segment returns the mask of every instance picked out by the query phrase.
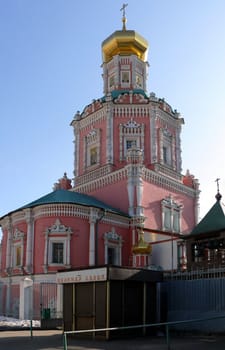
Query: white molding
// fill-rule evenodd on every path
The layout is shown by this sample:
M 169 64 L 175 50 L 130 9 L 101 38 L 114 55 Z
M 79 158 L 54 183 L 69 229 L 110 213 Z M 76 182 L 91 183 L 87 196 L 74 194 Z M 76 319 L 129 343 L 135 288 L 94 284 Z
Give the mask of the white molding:
M 156 172 L 145 167 L 143 167 L 143 179 L 149 183 L 160 185 L 163 188 L 178 192 L 183 193 L 191 197 L 196 197 L 197 193 L 195 189 L 190 188 L 177 181 Z M 124 168 L 121 169 L 106 175 L 101 178 L 93 180 L 87 183 L 81 184 L 74 187 L 74 191 L 77 191 L 83 193 L 87 193 L 98 190 L 110 184 L 116 183 L 122 180 L 127 179 L 127 170 Z

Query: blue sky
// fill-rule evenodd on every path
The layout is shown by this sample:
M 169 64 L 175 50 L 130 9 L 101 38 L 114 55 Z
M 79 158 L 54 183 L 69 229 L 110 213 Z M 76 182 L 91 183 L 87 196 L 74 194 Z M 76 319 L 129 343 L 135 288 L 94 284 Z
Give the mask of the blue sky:
M 78 1 L 74 0 L 0 0 L 0 115 L 1 119 L 0 136 L 0 159 L 1 163 L 0 180 L 1 186 L 0 199 L 0 216 L 42 196 L 52 191 L 53 184 L 67 171 L 69 177 L 73 177 L 73 133 L 70 123 L 77 110 L 81 110 L 94 99 L 103 96 L 101 48 L 101 42 L 114 31 L 122 28 L 120 9 L 123 1 L 113 0 Z M 188 169 L 200 180 L 201 198 L 201 218 L 215 202 L 216 187 L 215 178 L 220 178 L 220 189 L 225 203 L 225 176 L 224 153 L 225 121 L 225 0 L 127 0 L 127 28 L 136 30 L 148 40 L 150 46 L 148 58 L 149 64 L 148 92 L 155 92 L 158 97 L 164 98 L 172 107 L 180 112 L 185 121 L 182 133 L 183 174 Z

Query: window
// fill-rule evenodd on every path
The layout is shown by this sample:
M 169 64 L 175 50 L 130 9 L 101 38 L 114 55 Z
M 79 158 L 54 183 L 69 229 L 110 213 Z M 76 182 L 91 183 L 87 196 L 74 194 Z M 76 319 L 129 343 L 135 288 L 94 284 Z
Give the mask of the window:
M 137 87 L 143 87 L 143 79 L 141 75 L 137 74 L 136 77 L 136 83 Z
M 165 231 L 166 230 L 170 231 L 171 229 L 171 208 L 164 207 L 163 209 L 164 213 L 164 221 L 163 225 Z
M 90 165 L 98 164 L 97 163 L 97 147 L 93 147 L 95 148 L 91 148 L 90 151 Z
M 166 129 L 161 129 L 160 132 L 160 163 L 170 167 L 174 167 L 175 165 L 175 140 L 171 132 Z
M 122 241 L 122 237 L 115 232 L 115 228 L 112 228 L 112 231 L 108 232 L 104 234 L 105 248 L 105 262 L 106 264 L 117 265 L 121 266 L 121 257 Z
M 180 230 L 180 212 L 177 210 L 173 210 L 173 231 L 175 232 L 179 232 Z
M 114 79 L 115 81 L 114 76 L 113 74 L 111 77 L 110 75 L 109 82 L 109 88 L 112 88 L 114 85 Z
M 171 147 L 169 145 L 165 146 L 164 144 L 163 149 L 163 162 L 165 165 L 169 165 L 170 167 L 171 163 Z
M 166 198 L 162 200 L 161 204 L 162 216 L 162 230 L 167 231 L 176 232 L 180 232 L 180 219 L 182 206 L 176 203 L 173 199 L 171 195 Z
M 109 247 L 108 248 L 108 255 L 107 264 L 116 265 L 116 255 L 115 248 Z
M 45 240 L 44 263 L 44 272 L 47 273 L 48 271 L 48 266 L 55 265 L 65 265 L 66 267 L 70 267 L 70 242 L 72 231 L 70 227 L 67 227 L 61 223 L 59 219 L 56 219 L 55 224 L 47 228 L 45 232 Z
M 121 77 L 121 81 L 122 83 L 129 84 L 130 80 L 130 72 L 128 71 L 123 71 Z
M 61 264 L 65 263 L 64 262 L 64 244 L 61 242 L 57 243 L 55 242 L 53 243 L 52 244 L 52 263 Z
M 48 265 L 52 265 L 59 264 L 67 265 L 68 264 L 66 260 L 67 242 L 66 238 L 61 236 L 62 237 L 49 237 L 49 241 L 48 246 L 49 244 L 48 253 Z
M 137 140 L 135 139 L 131 139 L 133 140 L 126 140 L 126 150 L 130 149 L 131 148 L 133 147 L 131 146 L 136 146 L 137 144 Z
M 143 124 L 139 124 L 134 120 L 132 119 L 125 124 L 120 124 L 119 129 L 119 143 L 120 149 L 119 147 L 120 157 L 119 155 L 120 161 L 126 159 L 127 154 L 127 150 L 134 146 L 141 149 L 144 155 L 144 131 L 145 125 Z
M 167 149 L 164 145 L 163 147 L 163 162 L 166 163 L 167 163 Z
M 22 258 L 21 260 L 22 256 L 22 249 L 20 245 L 18 246 L 19 245 L 15 246 L 15 264 L 13 265 L 17 266 L 17 267 L 22 265 Z
M 17 268 L 20 267 L 20 269 L 23 265 L 23 261 L 24 243 L 24 236 L 25 236 L 24 232 L 19 231 L 16 227 L 14 234 L 13 232 L 13 254 L 12 265 Z
M 84 146 L 85 148 L 85 162 L 84 164 L 85 168 L 87 167 L 99 165 L 100 161 L 100 129 L 92 129 L 87 135 L 84 140 L 85 144 Z

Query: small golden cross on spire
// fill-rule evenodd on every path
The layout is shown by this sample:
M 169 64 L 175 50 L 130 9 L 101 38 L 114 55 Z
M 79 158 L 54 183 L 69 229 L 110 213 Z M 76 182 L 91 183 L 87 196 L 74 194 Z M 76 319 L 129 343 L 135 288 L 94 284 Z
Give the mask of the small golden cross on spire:
M 217 182 L 217 193 L 215 197 L 216 197 L 217 201 L 220 201 L 222 197 L 219 191 L 219 183 L 220 179 L 218 178 L 214 181 Z
M 120 11 L 123 11 L 123 17 L 127 17 L 126 16 L 125 10 L 128 5 L 129 4 L 123 4 L 122 9 L 121 7 Z
M 126 30 L 126 20 L 127 22 L 126 17 L 126 11 L 125 13 L 126 7 L 129 5 L 124 3 L 121 9 L 119 10 L 122 11 L 123 11 L 123 15 L 122 19 L 123 25 L 123 30 Z
M 220 179 L 218 178 L 214 181 L 217 182 L 217 191 L 219 194 L 219 183 Z

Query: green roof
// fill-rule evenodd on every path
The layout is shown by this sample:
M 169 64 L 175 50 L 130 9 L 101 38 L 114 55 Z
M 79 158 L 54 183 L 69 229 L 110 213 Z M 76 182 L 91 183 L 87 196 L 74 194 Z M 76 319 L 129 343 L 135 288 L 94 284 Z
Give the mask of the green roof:
M 85 194 L 67 190 L 59 189 L 48 194 L 19 208 L 19 209 L 13 211 L 13 212 L 28 208 L 32 208 L 38 206 L 49 204 L 69 203 L 83 206 L 94 207 L 105 210 L 110 212 L 128 217 L 129 215 L 123 212 L 116 208 L 112 207 L 101 201 L 92 196 L 87 195 Z
M 119 95 L 124 94 L 128 94 L 132 92 L 132 94 L 139 94 L 143 95 L 147 100 L 148 98 L 148 97 L 144 90 L 142 89 L 135 89 L 131 90 L 112 90 L 110 93 L 112 97 L 113 100 L 119 97 Z M 105 102 L 106 98 L 106 95 L 105 95 L 99 99 L 101 102 Z
M 217 201 L 205 216 L 197 225 L 192 231 L 190 235 L 196 235 L 205 233 L 216 232 L 220 231 L 225 230 L 225 216 L 223 210 L 221 206 L 220 201 Z
M 128 93 L 128 94 L 132 92 L 134 94 L 140 94 L 144 96 L 144 97 L 148 99 L 148 97 L 145 92 L 144 90 L 140 89 L 135 89 L 131 90 L 113 90 L 111 93 L 113 99 L 119 98 L 117 97 L 122 94 Z

